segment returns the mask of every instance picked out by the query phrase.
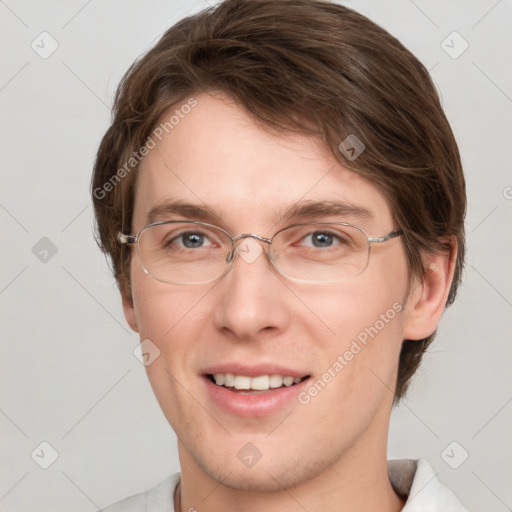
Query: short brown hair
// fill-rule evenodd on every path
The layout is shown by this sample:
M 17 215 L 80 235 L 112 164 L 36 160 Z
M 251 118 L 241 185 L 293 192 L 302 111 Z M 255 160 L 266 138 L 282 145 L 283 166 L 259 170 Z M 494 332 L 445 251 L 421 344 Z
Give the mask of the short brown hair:
M 129 267 L 131 251 L 123 250 L 117 239 L 118 231 L 131 232 L 138 156 L 163 112 L 202 91 L 220 91 L 233 99 L 266 128 L 315 136 L 344 166 L 374 183 L 387 198 L 398 226 L 404 233 L 404 244 L 412 275 L 423 276 L 421 252 L 445 250 L 447 236 L 457 239 L 458 251 L 455 273 L 447 304 L 454 300 L 460 280 L 464 257 L 465 184 L 457 145 L 427 70 L 399 41 L 377 25 L 351 9 L 325 1 L 305 0 L 228 0 L 182 20 L 168 30 L 154 47 L 130 67 L 119 85 L 114 102 L 112 123 L 100 144 L 94 168 L 91 189 L 97 223 L 97 242 L 111 260 L 115 277 L 122 293 L 131 296 Z M 400 356 L 395 401 L 401 398 L 425 351 L 436 333 L 422 340 L 404 340 Z M 338 147 L 350 135 L 355 135 L 367 148 L 355 160 Z

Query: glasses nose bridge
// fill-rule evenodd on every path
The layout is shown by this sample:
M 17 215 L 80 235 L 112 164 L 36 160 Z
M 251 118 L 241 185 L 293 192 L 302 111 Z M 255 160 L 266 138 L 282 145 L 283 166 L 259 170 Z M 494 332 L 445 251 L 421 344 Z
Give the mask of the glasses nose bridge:
M 232 242 L 234 248 L 236 244 L 238 241 L 249 238 L 254 238 L 259 241 L 266 243 L 270 245 L 272 241 L 271 239 L 255 234 L 240 234 L 230 238 Z
M 239 234 L 231 237 L 232 249 L 227 258 L 227 263 L 231 263 L 233 261 L 236 250 L 236 247 L 239 242 L 248 238 L 253 238 L 260 242 L 264 242 L 270 246 L 272 242 L 272 240 L 268 238 L 255 234 Z

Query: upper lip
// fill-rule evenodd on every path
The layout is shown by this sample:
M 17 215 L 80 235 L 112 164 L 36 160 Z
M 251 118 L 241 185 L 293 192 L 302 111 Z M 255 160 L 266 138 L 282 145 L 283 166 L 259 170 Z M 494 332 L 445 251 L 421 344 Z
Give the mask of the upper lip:
M 309 375 L 308 372 L 285 367 L 274 363 L 261 363 L 248 365 L 245 363 L 232 362 L 230 363 L 223 363 L 205 368 L 201 373 L 205 375 L 224 374 L 242 375 L 244 376 L 255 377 L 263 375 L 273 375 L 290 376 L 296 378 L 301 378 Z

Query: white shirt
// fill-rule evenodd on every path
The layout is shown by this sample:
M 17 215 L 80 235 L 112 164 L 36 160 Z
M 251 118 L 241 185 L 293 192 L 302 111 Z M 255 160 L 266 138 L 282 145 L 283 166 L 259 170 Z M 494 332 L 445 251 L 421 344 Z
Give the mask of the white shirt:
M 388 461 L 388 472 L 391 484 L 396 492 L 407 501 L 401 512 L 469 512 L 449 489 L 440 483 L 430 465 L 424 460 L 419 460 L 394 460 Z M 175 512 L 173 501 L 174 492 L 180 480 L 180 473 L 175 473 L 145 492 L 136 494 L 120 501 L 106 508 L 102 512 Z

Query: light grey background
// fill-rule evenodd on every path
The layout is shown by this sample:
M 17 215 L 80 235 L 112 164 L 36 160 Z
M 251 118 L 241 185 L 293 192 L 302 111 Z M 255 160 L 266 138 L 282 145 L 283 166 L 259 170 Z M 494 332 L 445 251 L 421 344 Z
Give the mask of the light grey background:
M 59 511 L 91 512 L 136 491 L 144 490 L 178 469 L 175 438 L 152 394 L 142 365 L 132 353 L 139 340 L 125 324 L 117 289 L 92 236 L 92 210 L 88 191 L 94 154 L 108 123 L 116 83 L 133 60 L 153 45 L 165 29 L 184 16 L 207 6 L 207 1 L 34 0 L 0 0 L 1 58 L 0 67 L 1 149 L 0 228 L 2 243 L 0 274 L 1 354 L 0 363 L 0 512 Z M 426 64 L 439 88 L 462 153 L 468 185 L 468 262 L 463 286 L 455 305 L 444 315 L 437 338 L 402 405 L 393 412 L 389 448 L 390 458 L 428 458 L 440 477 L 472 511 L 500 512 L 512 509 L 511 463 L 512 389 L 510 376 L 512 311 L 511 261 L 512 179 L 511 171 L 512 73 L 510 64 L 512 36 L 512 5 L 510 0 L 435 0 L 354 1 L 345 2 L 388 29 Z M 58 250 L 54 256 L 45 245 L 36 245 L 42 237 L 48 237 Z M 47 470 L 39 467 L 50 462 L 53 448 L 59 456 Z M 59 46 L 49 57 L 52 41 L 43 31 L 47 31 Z M 466 42 L 469 49 L 454 59 Z

